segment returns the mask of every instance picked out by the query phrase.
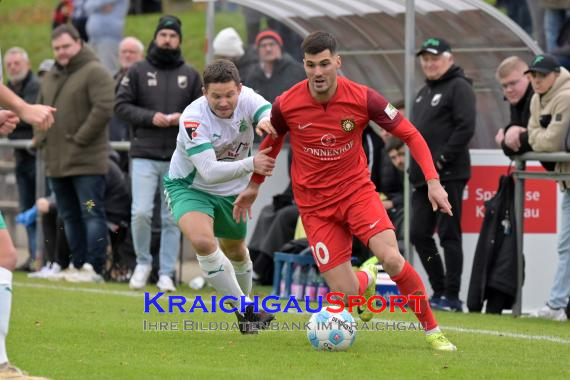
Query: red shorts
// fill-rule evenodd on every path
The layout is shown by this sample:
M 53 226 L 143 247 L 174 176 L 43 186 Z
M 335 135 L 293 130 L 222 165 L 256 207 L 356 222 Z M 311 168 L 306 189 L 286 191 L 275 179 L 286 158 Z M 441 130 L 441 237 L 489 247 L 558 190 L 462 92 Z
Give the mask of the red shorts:
M 371 189 L 362 189 L 332 205 L 317 210 L 307 211 L 300 210 L 301 217 L 314 258 L 320 272 L 325 272 L 343 263 L 351 260 L 353 235 L 368 246 L 369 238 L 387 229 L 395 229 L 388 216 L 378 193 Z

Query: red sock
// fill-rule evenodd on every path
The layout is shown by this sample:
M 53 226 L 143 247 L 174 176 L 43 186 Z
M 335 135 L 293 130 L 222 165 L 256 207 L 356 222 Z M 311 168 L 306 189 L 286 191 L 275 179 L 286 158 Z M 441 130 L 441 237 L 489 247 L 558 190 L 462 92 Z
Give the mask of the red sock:
M 431 330 L 437 327 L 438 325 L 432 312 L 424 285 L 420 277 L 412 266 L 406 261 L 402 270 L 398 275 L 391 277 L 391 278 L 396 284 L 401 295 L 408 297 L 411 295 L 415 295 L 426 296 L 418 302 L 419 311 L 415 311 L 415 301 L 411 300 L 408 303 L 409 307 L 413 310 L 418 320 L 425 326 L 427 331 Z
M 367 273 L 363 271 L 357 271 L 355 273 L 359 283 L 359 288 L 358 293 L 359 295 L 363 295 L 366 290 L 368 286 L 369 278 Z

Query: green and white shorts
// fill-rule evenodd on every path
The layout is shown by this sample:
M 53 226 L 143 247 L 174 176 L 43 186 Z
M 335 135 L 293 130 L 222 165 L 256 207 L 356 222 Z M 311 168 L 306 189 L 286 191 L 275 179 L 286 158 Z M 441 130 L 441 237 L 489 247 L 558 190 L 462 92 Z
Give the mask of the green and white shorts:
M 2 213 L 0 211 L 0 229 L 6 229 L 6 225 L 4 220 L 3 217 Z
M 187 185 L 175 180 L 166 179 L 164 183 L 167 200 L 171 212 L 177 223 L 184 214 L 194 211 L 206 214 L 213 218 L 214 222 L 214 235 L 219 238 L 223 238 L 237 240 L 245 239 L 247 231 L 247 222 L 236 223 L 233 218 L 232 214 L 233 210 L 233 203 L 237 196 L 223 196 L 215 195 L 199 190 L 187 187 Z

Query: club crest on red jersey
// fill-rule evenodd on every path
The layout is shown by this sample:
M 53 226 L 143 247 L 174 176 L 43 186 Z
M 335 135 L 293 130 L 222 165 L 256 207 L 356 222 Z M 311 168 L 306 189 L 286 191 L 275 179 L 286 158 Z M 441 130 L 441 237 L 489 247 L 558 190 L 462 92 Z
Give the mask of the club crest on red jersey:
M 197 137 L 197 133 L 196 131 L 198 128 L 200 124 L 199 122 L 195 121 L 184 121 L 184 128 L 188 130 L 187 132 L 190 139 L 191 140 L 196 137 Z
M 347 118 L 345 119 L 341 119 L 341 126 L 344 132 L 351 132 L 356 126 L 355 120 L 351 118 Z

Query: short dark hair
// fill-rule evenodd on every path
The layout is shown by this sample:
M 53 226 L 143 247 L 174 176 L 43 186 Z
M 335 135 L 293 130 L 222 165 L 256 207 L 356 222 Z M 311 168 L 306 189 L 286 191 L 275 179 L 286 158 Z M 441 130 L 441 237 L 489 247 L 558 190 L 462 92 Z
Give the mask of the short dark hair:
M 315 31 L 304 38 L 301 46 L 304 53 L 314 55 L 328 49 L 332 53 L 330 54 L 335 54 L 337 50 L 337 41 L 333 35 L 327 32 L 321 31 Z
M 234 63 L 229 60 L 225 59 L 217 59 L 212 62 L 205 67 L 203 75 L 204 87 L 207 88 L 210 83 L 225 83 L 230 81 L 234 81 L 238 85 L 242 82 L 237 68 Z
M 62 24 L 57 27 L 52 31 L 51 38 L 52 41 L 58 38 L 64 34 L 68 34 L 74 41 L 77 41 L 81 39 L 80 35 L 76 28 L 70 24 Z
M 393 136 L 390 136 L 387 140 L 385 147 L 385 151 L 388 153 L 391 151 L 396 149 L 396 150 L 401 148 L 404 144 L 405 143 L 401 140 Z

